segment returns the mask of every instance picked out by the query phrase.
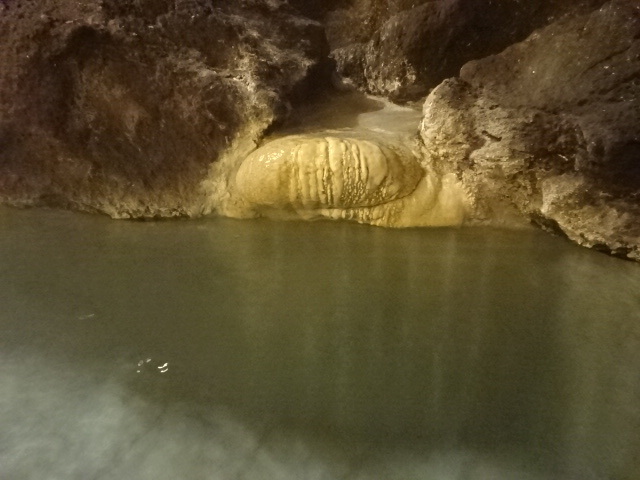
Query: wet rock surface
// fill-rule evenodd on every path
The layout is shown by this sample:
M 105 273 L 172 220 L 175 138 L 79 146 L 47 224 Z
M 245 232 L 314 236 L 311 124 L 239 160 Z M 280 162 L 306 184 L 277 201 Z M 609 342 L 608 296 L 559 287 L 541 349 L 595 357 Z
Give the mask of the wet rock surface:
M 424 171 L 414 150 L 400 143 L 383 139 L 384 134 L 373 136 L 365 125 L 360 128 L 334 132 L 330 135 L 292 135 L 267 143 L 247 157 L 240 166 L 230 187 L 235 206 L 224 213 L 242 218 L 260 216 L 281 219 L 307 219 L 326 218 L 387 227 L 458 226 L 464 222 L 467 208 L 465 193 L 454 175 L 438 175 L 428 169 Z
M 426 100 L 421 134 L 432 161 L 446 170 L 455 171 L 475 203 L 476 220 L 495 222 L 523 214 L 543 227 L 563 234 L 579 244 L 603 250 L 618 256 L 640 260 L 640 5 L 631 0 L 614 0 L 593 13 L 557 22 L 497 55 L 465 65 L 459 78 L 444 81 Z
M 206 208 L 201 184 L 211 164 L 239 141 L 256 141 L 269 126 L 285 117 L 292 104 L 307 95 L 314 83 L 323 83 L 328 50 L 322 27 L 282 2 L 251 0 L 237 2 L 211 1 L 55 1 L 29 2 L 16 0 L 0 4 L 1 69 L 0 74 L 0 198 L 6 203 L 22 205 L 52 205 L 106 213 L 114 217 L 158 217 L 201 214 Z
M 252 153 L 241 165 L 236 176 L 237 185 L 242 188 L 244 196 L 255 204 L 281 208 L 291 207 L 308 209 L 333 208 L 371 207 L 404 197 L 413 192 L 424 173 L 410 150 L 401 146 L 362 139 L 334 136 L 292 136 L 269 143 Z

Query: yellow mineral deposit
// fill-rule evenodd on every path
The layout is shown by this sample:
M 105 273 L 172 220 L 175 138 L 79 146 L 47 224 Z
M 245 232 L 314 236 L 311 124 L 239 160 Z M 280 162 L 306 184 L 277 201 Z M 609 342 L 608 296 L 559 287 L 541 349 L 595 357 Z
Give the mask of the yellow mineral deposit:
M 460 225 L 465 219 L 466 197 L 454 176 L 439 176 L 424 170 L 410 148 L 398 143 L 360 137 L 315 135 L 295 135 L 272 141 L 253 152 L 241 164 L 235 177 L 234 191 L 253 214 L 276 218 L 325 218 L 350 220 L 373 225 L 396 227 Z

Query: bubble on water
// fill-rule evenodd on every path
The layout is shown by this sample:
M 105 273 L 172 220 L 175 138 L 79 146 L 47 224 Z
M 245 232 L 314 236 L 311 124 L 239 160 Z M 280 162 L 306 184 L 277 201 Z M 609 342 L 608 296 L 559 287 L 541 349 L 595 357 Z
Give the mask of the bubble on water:
M 155 372 L 156 370 L 160 373 L 164 373 L 168 372 L 169 368 L 169 363 L 165 361 L 166 362 L 152 362 L 152 358 L 146 358 L 137 362 L 137 366 L 136 373 L 142 373 L 143 371 L 150 372 Z M 155 370 L 153 367 L 155 364 Z

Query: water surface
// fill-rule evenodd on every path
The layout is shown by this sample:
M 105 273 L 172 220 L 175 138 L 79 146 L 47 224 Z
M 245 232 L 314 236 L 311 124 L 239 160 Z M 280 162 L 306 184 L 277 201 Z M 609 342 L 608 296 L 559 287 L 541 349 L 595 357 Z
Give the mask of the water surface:
M 588 251 L 534 230 L 448 229 L 389 230 L 344 223 L 287 223 L 217 219 L 163 222 L 117 222 L 104 218 L 53 211 L 0 209 L 0 479 L 360 479 L 489 479 L 638 480 L 640 469 L 640 266 Z

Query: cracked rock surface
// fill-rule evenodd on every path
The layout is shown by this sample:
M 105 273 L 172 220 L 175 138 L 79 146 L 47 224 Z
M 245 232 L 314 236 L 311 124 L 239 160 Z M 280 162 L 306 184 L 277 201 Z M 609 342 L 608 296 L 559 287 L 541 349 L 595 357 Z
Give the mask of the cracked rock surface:
M 465 64 L 459 78 L 448 80 L 436 88 L 425 102 L 421 134 L 431 160 L 446 171 L 455 171 L 475 204 L 474 218 L 479 221 L 508 219 L 522 214 L 545 228 L 564 234 L 575 242 L 626 258 L 640 260 L 640 4 L 631 0 L 614 0 L 590 14 L 576 16 L 553 24 L 497 55 Z
M 354 0 L 348 8 L 339 9 L 329 16 L 328 35 L 339 72 L 362 90 L 370 93 L 387 96 L 397 101 L 409 101 L 419 99 L 445 79 L 457 75 L 462 65 L 468 61 L 499 52 L 513 43 L 523 40 L 533 31 L 567 14 L 595 8 L 603 4 L 605 0 L 534 0 L 530 1 L 488 0 Z
M 35 1 L 0 2 L 0 65 L 0 200 L 13 205 L 50 205 L 105 213 L 115 218 L 189 216 L 206 213 L 205 195 L 200 185 L 213 161 L 240 141 L 256 141 L 269 126 L 285 117 L 290 106 L 308 93 L 313 83 L 323 82 L 328 49 L 321 24 L 304 17 L 286 3 L 265 0 L 219 1 L 167 0 Z

